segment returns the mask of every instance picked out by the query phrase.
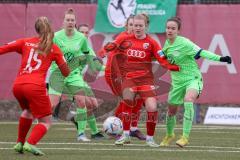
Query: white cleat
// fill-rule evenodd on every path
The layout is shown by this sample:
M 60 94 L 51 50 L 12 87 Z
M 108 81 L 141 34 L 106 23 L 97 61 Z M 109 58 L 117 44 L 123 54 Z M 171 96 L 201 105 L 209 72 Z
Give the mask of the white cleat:
M 155 147 L 155 148 L 160 146 L 156 143 L 155 142 L 153 139 L 153 138 L 146 140 L 146 142 L 147 146 L 151 147 Z
M 89 142 L 92 140 L 88 139 L 84 133 L 83 133 L 79 134 L 79 136 L 77 138 L 78 141 Z

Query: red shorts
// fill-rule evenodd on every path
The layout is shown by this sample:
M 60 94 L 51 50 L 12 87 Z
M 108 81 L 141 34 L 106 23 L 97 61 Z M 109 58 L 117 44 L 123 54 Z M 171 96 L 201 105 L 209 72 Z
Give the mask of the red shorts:
M 34 118 L 41 118 L 52 114 L 51 104 L 50 101 L 47 91 L 46 87 L 33 84 L 15 84 L 13 88 L 13 93 L 16 98 L 18 101 L 22 109 L 22 110 L 27 109 L 29 109 L 31 112 Z
M 129 90 L 135 94 L 139 94 L 137 95 L 141 96 L 139 97 L 144 99 L 150 97 L 155 97 L 156 95 L 156 89 L 153 82 L 153 79 L 151 78 L 145 77 L 147 78 L 140 78 L 128 79 L 124 79 L 124 80 L 122 84 L 122 91 L 128 88 Z

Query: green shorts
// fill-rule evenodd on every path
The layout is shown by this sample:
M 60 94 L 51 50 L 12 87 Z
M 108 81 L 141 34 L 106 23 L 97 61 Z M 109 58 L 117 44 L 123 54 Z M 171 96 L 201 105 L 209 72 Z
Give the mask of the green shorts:
M 65 94 L 71 96 L 73 96 L 77 94 L 81 94 L 87 96 L 92 96 L 94 95 L 92 90 L 90 86 L 84 81 L 82 76 L 78 74 L 74 75 L 72 75 L 66 78 L 62 78 L 50 79 L 49 84 L 49 89 L 48 93 L 50 94 L 57 95 Z
M 199 95 L 201 94 L 203 87 L 203 83 L 202 79 L 195 79 L 184 83 L 180 85 L 174 85 L 172 86 L 168 95 L 168 103 L 174 105 L 182 105 L 184 102 L 184 98 L 187 90 L 190 89 L 195 89 L 197 90 Z

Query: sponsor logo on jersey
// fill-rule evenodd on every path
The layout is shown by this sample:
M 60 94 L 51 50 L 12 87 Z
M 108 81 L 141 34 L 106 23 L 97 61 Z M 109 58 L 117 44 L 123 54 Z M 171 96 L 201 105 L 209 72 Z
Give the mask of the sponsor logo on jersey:
M 150 44 L 148 43 L 143 43 L 143 48 L 146 49 L 148 48 Z
M 25 42 L 25 46 L 34 47 L 38 47 L 38 45 L 33 43 Z
M 127 52 L 128 57 L 132 57 L 141 58 L 145 58 L 146 57 L 146 53 L 143 51 L 137 50 L 129 49 Z

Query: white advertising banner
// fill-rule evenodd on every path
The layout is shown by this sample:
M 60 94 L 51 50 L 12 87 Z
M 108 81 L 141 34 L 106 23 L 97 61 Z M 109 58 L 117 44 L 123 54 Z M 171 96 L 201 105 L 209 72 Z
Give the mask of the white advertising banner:
M 204 124 L 215 124 L 232 125 L 240 125 L 240 108 L 224 107 L 209 107 L 206 114 L 204 121 Z

